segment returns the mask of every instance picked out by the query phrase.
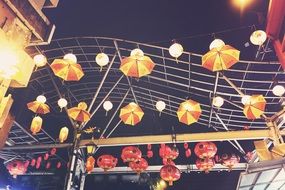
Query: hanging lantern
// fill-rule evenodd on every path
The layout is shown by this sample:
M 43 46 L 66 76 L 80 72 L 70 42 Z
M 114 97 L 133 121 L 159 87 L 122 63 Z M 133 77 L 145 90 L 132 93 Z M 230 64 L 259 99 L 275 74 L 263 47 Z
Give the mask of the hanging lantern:
M 250 98 L 249 102 L 246 103 L 244 107 L 243 112 L 247 119 L 255 119 L 260 118 L 263 114 L 265 109 L 266 103 L 266 102 L 265 98 L 261 95 L 252 95 Z
M 188 159 L 191 155 L 191 149 L 189 148 L 188 147 L 185 151 L 185 155 Z
M 156 108 L 160 113 L 161 115 L 161 112 L 165 109 L 166 105 L 164 101 L 157 101 L 156 104 Z
M 122 108 L 121 107 L 120 113 L 120 117 L 122 121 L 126 124 L 134 126 L 135 125 L 140 122 L 144 114 L 144 113 L 138 104 L 131 102 L 126 106 Z
M 250 40 L 252 44 L 260 46 L 266 41 L 267 37 L 266 33 L 262 30 L 257 30 L 253 32 L 250 37 Z
M 223 40 L 219 39 L 215 39 L 210 43 L 209 50 L 212 50 L 214 48 L 221 49 L 225 44 Z
M 34 159 L 32 159 L 30 164 L 33 168 L 35 166 L 36 162 L 36 160 Z
M 30 166 L 30 161 L 28 160 L 27 159 L 24 163 L 25 168 L 28 168 L 29 164 Z
M 96 63 L 101 67 L 102 70 L 102 67 L 107 65 L 109 62 L 109 58 L 107 54 L 103 53 L 99 53 L 99 55 L 98 53 L 95 59 Z
M 209 173 L 210 170 L 214 167 L 215 163 L 214 159 L 211 158 L 199 159 L 199 157 L 196 161 L 196 167 L 200 170 L 206 172 L 204 173 Z
M 52 148 L 50 152 L 50 155 L 53 155 L 51 156 L 55 155 L 57 150 L 55 149 L 57 148 Z
M 144 53 L 141 49 L 137 48 L 135 49 L 133 49 L 130 54 L 130 56 L 137 57 L 143 57 L 144 55 Z
M 183 146 L 184 146 L 184 149 L 188 149 L 189 146 L 187 142 L 185 142 Z
M 251 96 L 249 95 L 243 95 L 241 101 L 243 105 L 249 104 L 250 102 L 250 100 Z
M 172 147 L 172 149 L 170 146 L 164 145 L 166 146 L 161 146 L 159 150 L 159 153 L 160 157 L 168 160 L 174 160 L 179 156 L 179 152 L 177 148 L 176 147 Z
M 272 91 L 275 96 L 279 96 L 280 97 L 284 95 L 285 91 L 285 89 L 283 85 L 275 85 L 272 90 Z
M 173 43 L 169 48 L 169 51 L 170 55 L 176 59 L 181 56 L 184 50 L 183 51 L 183 46 L 181 44 L 177 43 Z
M 139 159 L 139 160 L 135 162 L 131 162 L 129 163 L 129 167 L 138 174 L 139 174 L 145 171 L 148 167 L 148 162 L 143 158 Z
M 44 96 L 40 96 L 36 98 L 41 101 L 33 101 L 28 103 L 27 105 L 28 109 L 37 114 L 46 114 L 50 112 L 50 109 L 48 105 L 44 103 L 41 103 L 46 101 L 46 100 Z
M 174 161 L 169 159 L 163 158 L 162 161 L 163 165 L 175 165 Z
M 117 165 L 118 159 L 114 157 L 111 155 L 104 155 L 100 156 L 97 160 L 97 165 L 105 171 L 105 172 L 113 168 Z
M 202 158 L 202 159 L 205 158 L 210 158 L 214 157 L 217 152 L 217 148 L 215 144 L 211 142 L 201 142 L 197 143 L 194 149 L 194 151 L 197 157 Z
M 93 155 L 95 152 L 97 148 L 96 144 L 92 141 L 91 141 L 87 144 L 86 145 L 87 154 L 89 155 Z
M 113 107 L 113 105 L 111 101 L 105 101 L 103 105 L 104 110 L 105 108 L 106 114 L 107 116 L 107 112 L 111 110 Z
M 43 95 L 39 95 L 38 97 L 37 95 L 36 101 L 37 101 L 43 104 L 46 102 L 46 97 Z
M 43 121 L 41 117 L 39 116 L 37 116 L 32 119 L 32 120 L 30 129 L 33 135 L 37 135 L 35 134 L 37 133 L 41 130 Z
M 45 153 L 44 158 L 45 161 L 49 159 L 49 154 L 47 153 Z
M 152 150 L 148 150 L 147 152 L 147 156 L 148 158 L 152 158 L 153 156 L 153 151 Z
M 121 155 L 121 157 L 124 163 L 125 162 L 135 162 L 139 160 L 142 156 L 142 153 L 139 148 L 132 146 L 128 146 L 124 148 L 123 149 Z
M 46 169 L 50 169 L 51 165 L 50 161 L 49 163 L 48 161 L 46 164 Z
M 180 171 L 176 166 L 172 165 L 164 165 L 160 170 L 160 174 L 161 178 L 169 183 L 169 186 L 172 186 L 174 181 L 175 181 L 179 180 L 181 176 L 181 172 Z
M 56 167 L 57 169 L 61 168 L 61 162 L 60 161 L 58 162 L 57 163 Z
M 68 109 L 67 113 L 68 111 L 68 116 L 75 120 L 76 121 L 81 122 L 85 122 L 89 120 L 90 120 L 90 114 L 87 110 L 86 112 L 87 106 L 88 105 L 84 102 L 80 102 L 77 107 L 73 107 L 69 109 Z
M 36 169 L 39 169 L 42 161 L 42 157 L 40 155 L 37 159 L 36 164 Z
M 229 168 L 229 171 L 231 171 L 234 166 L 240 162 L 240 157 L 238 155 L 234 154 L 224 154 L 219 158 L 218 159 L 221 163 L 223 165 Z
M 40 54 L 36 54 L 38 55 L 35 55 L 33 59 L 36 66 L 37 67 L 42 67 L 46 65 L 47 63 L 47 59 L 44 55 Z
M 67 137 L 68 137 L 69 129 L 66 127 L 62 127 L 64 128 L 61 128 L 59 135 L 59 139 L 60 143 L 64 143 L 62 142 L 66 141 Z
M 27 169 L 25 166 L 24 162 L 23 162 L 19 160 L 14 160 L 10 162 L 6 165 L 6 167 L 10 174 L 11 175 L 12 175 L 14 179 L 15 177 L 16 179 L 17 175 L 22 175 L 26 173 Z
M 89 175 L 91 173 L 94 168 L 95 164 L 95 158 L 94 160 L 93 156 L 89 156 L 87 159 L 86 164 L 86 171 Z
M 220 108 L 224 103 L 224 99 L 222 97 L 218 96 L 216 96 L 215 98 L 214 96 L 212 103 L 215 107 Z
M 77 63 L 77 58 L 74 54 L 70 53 L 67 54 L 63 56 L 65 57 L 63 59 L 71 61 L 74 63 Z
M 177 111 L 177 114 L 179 121 L 185 124 L 189 125 L 193 123 L 197 122 L 200 116 L 202 111 L 201 110 L 200 104 L 198 102 L 191 100 L 187 100 L 183 102 L 182 102 L 179 107 Z
M 64 98 L 60 98 L 57 103 L 60 108 L 60 110 L 61 112 L 63 108 L 67 106 L 68 103 L 66 99 Z

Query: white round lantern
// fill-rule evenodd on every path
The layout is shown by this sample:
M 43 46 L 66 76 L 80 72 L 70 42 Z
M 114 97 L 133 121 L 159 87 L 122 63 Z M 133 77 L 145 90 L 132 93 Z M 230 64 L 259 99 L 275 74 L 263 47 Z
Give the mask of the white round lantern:
M 144 53 L 141 49 L 137 48 L 133 50 L 132 50 L 130 54 L 131 56 L 140 57 L 144 56 Z
M 75 63 L 77 63 L 77 58 L 74 54 L 70 53 L 69 53 L 65 55 L 64 54 L 64 59 L 69 60 Z
M 103 107 L 106 111 L 106 112 L 110 111 L 113 107 L 113 105 L 111 101 L 105 101 L 103 105 Z
M 285 89 L 284 86 L 280 85 L 275 85 L 273 89 L 272 90 L 273 94 L 276 96 L 281 96 L 285 93 Z
M 181 56 L 184 50 L 183 51 L 183 47 L 182 45 L 178 43 L 176 43 L 172 44 L 169 48 L 169 52 L 171 56 L 177 59 L 180 55 Z
M 47 63 L 47 59 L 44 55 L 40 54 L 36 55 L 35 55 L 33 59 L 35 63 L 36 67 L 42 67 L 46 65 Z
M 242 97 L 241 101 L 243 105 L 250 104 L 250 102 L 251 96 L 247 95 L 246 95 L 242 96 Z
M 99 53 L 99 55 L 98 53 L 95 59 L 96 63 L 101 67 L 106 66 L 109 62 L 109 58 L 107 54 L 103 53 Z
M 209 47 L 210 51 L 211 50 L 214 48 L 220 49 L 221 48 L 225 45 L 224 41 L 220 39 L 216 39 L 212 41 Z
M 59 108 L 60 106 L 60 108 L 62 112 L 62 108 L 66 107 L 68 103 L 66 99 L 64 98 L 60 98 L 57 103 L 58 103 Z
M 44 103 L 46 102 L 46 97 L 43 95 L 39 95 L 36 99 L 37 102 Z
M 165 109 L 166 105 L 164 101 L 157 101 L 156 104 L 156 109 L 160 112 L 161 112 Z
M 214 106 L 220 108 L 224 103 L 224 99 L 222 97 L 218 96 L 217 96 L 215 97 L 214 97 L 212 102 Z
M 253 32 L 250 37 L 250 40 L 252 44 L 260 46 L 261 45 L 266 41 L 267 37 L 266 33 L 262 30 L 257 30 Z

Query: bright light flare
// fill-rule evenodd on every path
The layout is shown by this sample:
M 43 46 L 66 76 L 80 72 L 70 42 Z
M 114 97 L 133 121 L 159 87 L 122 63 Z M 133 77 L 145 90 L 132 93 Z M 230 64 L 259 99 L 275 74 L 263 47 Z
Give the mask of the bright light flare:
M 20 59 L 16 49 L 5 47 L 0 47 L 0 76 L 4 78 L 10 79 L 19 71 L 18 66 L 19 62 L 20 64 Z
M 243 9 L 250 4 L 251 4 L 252 0 L 232 0 L 232 5 L 238 8 L 240 8 L 241 12 L 243 12 Z

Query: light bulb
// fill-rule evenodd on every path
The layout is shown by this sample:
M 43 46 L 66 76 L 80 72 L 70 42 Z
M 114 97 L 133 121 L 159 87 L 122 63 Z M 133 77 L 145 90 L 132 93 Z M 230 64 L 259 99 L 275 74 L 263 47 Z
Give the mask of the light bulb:
M 266 33 L 262 30 L 257 30 L 253 32 L 250 37 L 250 40 L 252 44 L 260 46 L 261 45 L 266 41 L 267 37 Z
M 218 96 L 217 96 L 213 98 L 213 102 L 212 102 L 214 106 L 219 108 L 223 105 L 224 101 L 224 99 L 222 97 Z
M 67 106 L 68 102 L 67 101 L 65 98 L 60 98 L 57 103 L 58 103 L 58 105 L 61 109 Z
M 36 99 L 37 102 L 44 103 L 46 102 L 46 97 L 42 95 L 39 95 Z
M 99 53 L 99 55 L 98 53 L 95 59 L 96 63 L 101 67 L 102 67 L 108 64 L 109 62 L 109 58 L 107 54 L 103 53 Z
M 210 50 L 214 48 L 220 49 L 221 48 L 225 45 L 224 41 L 220 39 L 216 39 L 212 41 L 209 47 Z
M 243 95 L 241 101 L 243 105 L 250 104 L 250 102 L 251 96 L 247 95 Z
M 106 109 L 104 110 L 108 112 L 109 111 L 113 108 L 113 105 L 111 101 L 105 101 L 103 105 L 103 108 Z
M 40 54 L 36 54 L 38 55 L 35 55 L 33 59 L 35 63 L 36 67 L 42 67 L 46 65 L 47 63 L 47 59 L 44 55 Z
M 285 93 L 285 89 L 284 86 L 280 85 L 275 85 L 273 89 L 272 90 L 273 94 L 276 96 L 281 96 Z
M 77 58 L 74 54 L 70 53 L 69 53 L 65 55 L 64 54 L 64 59 L 71 61 L 75 63 L 77 63 Z
M 172 44 L 169 48 L 169 52 L 172 57 L 177 58 L 182 55 L 182 54 L 184 50 L 183 51 L 183 47 L 182 45 L 178 43 L 176 43 Z
M 137 48 L 135 49 L 133 49 L 130 54 L 131 56 L 140 57 L 144 56 L 144 53 L 141 49 Z
M 156 104 L 156 109 L 160 112 L 161 112 L 165 109 L 166 105 L 164 101 L 157 101 Z

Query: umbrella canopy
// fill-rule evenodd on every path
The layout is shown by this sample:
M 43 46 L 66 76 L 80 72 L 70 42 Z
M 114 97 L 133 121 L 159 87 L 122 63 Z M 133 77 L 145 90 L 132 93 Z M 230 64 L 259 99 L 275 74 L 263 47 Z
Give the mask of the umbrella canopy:
M 245 104 L 243 111 L 244 115 L 248 118 L 246 119 L 256 119 L 261 117 L 261 116 L 264 112 L 266 104 L 266 100 L 264 99 L 263 95 L 253 95 L 249 98 L 251 99 Z
M 125 58 L 121 61 L 120 70 L 127 76 L 139 78 L 143 76 L 147 75 L 151 73 L 155 65 L 149 56 L 130 56 Z
M 74 107 L 67 110 L 68 116 L 76 121 L 82 122 L 86 122 L 86 121 L 90 120 L 90 114 L 87 110 L 86 112 L 87 107 L 86 103 L 82 102 L 80 102 L 77 107 Z
M 79 81 L 84 75 L 83 71 L 80 65 L 70 60 L 66 59 L 55 59 L 51 65 L 51 68 L 55 75 L 61 78 L 66 81 Z
M 120 113 L 120 117 L 122 121 L 126 124 L 134 126 L 135 125 L 140 122 L 144 114 L 144 113 L 140 107 L 139 106 L 139 105 L 133 102 L 131 103 L 130 103 L 126 106 L 122 108 L 121 107 Z
M 32 111 L 37 114 L 46 114 L 50 112 L 50 108 L 47 104 L 37 101 L 32 101 L 34 102 L 29 102 L 27 105 L 28 109 Z
M 229 45 L 225 45 L 220 48 L 213 48 L 202 57 L 202 66 L 207 69 L 211 71 L 215 71 L 226 70 L 239 61 L 239 59 L 240 51 L 236 49 Z
M 182 102 L 179 107 L 177 111 L 177 114 L 179 121 L 185 124 L 189 125 L 193 123 L 197 122 L 200 116 L 202 111 L 199 103 L 195 101 L 191 100 L 187 100 L 183 102 Z

